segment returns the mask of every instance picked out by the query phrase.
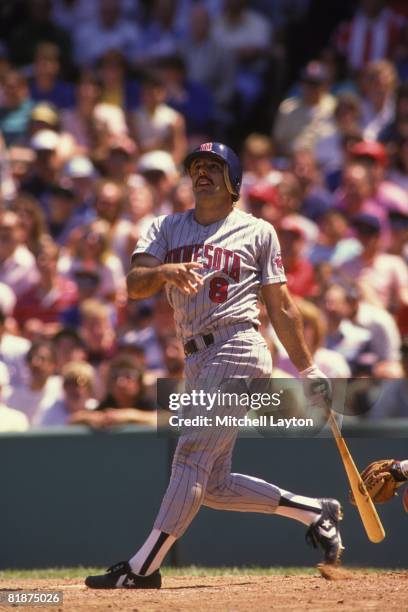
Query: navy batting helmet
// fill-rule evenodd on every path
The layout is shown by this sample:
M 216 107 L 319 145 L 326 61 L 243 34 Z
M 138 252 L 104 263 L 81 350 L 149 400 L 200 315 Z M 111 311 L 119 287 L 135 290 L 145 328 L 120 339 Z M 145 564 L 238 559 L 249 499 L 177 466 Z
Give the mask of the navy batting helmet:
M 242 167 L 239 159 L 232 149 L 225 145 L 217 142 L 208 142 L 201 145 L 189 154 L 184 161 L 184 166 L 189 173 L 191 165 L 194 160 L 202 156 L 213 156 L 223 162 L 224 166 L 224 176 L 227 187 L 232 196 L 233 201 L 238 201 L 242 179 Z

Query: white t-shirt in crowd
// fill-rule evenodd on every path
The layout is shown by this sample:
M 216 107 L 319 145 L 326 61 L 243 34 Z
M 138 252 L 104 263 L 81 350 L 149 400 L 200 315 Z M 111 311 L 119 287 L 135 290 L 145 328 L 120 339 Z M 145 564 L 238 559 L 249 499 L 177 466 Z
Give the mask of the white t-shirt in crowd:
M 25 358 L 31 344 L 27 339 L 7 333 L 4 333 L 0 338 L 0 363 L 4 363 L 8 371 L 9 383 L 12 386 L 20 385 L 28 380 L 28 371 Z
M 53 404 L 62 397 L 62 380 L 60 376 L 50 376 L 42 390 L 33 390 L 27 385 L 19 386 L 13 389 L 7 400 L 8 405 L 24 413 L 32 426 L 36 426 L 37 422 L 41 419 L 41 415 Z
M 0 403 L 0 433 L 7 432 L 18 432 L 27 431 L 29 428 L 29 422 L 27 417 L 25 414 L 18 410 L 11 408 L 4 404 Z

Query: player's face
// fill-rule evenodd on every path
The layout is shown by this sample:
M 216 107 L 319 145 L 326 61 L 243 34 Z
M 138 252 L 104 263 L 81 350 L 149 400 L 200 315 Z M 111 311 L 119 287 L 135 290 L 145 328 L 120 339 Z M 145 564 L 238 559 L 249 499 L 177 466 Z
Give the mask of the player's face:
M 220 161 L 210 158 L 203 157 L 195 160 L 190 167 L 190 173 L 192 180 L 192 184 L 193 190 L 196 195 L 216 195 L 224 194 L 229 195 L 229 193 L 225 183 L 224 174 L 224 166 Z

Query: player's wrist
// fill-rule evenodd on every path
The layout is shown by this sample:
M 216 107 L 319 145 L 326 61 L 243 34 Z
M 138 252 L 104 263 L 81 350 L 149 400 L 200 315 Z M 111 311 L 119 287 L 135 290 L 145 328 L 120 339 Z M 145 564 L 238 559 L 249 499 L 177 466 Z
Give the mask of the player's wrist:
M 403 475 L 408 479 L 408 459 L 401 461 L 400 462 L 400 467 Z
M 403 470 L 402 462 L 398 461 L 395 461 L 392 465 L 390 469 L 390 472 L 393 478 L 396 482 L 404 482 L 408 479 L 404 469 Z
M 307 369 L 299 370 L 299 376 L 302 378 L 326 378 L 326 376 L 317 365 L 313 363 L 313 364 L 306 368 Z

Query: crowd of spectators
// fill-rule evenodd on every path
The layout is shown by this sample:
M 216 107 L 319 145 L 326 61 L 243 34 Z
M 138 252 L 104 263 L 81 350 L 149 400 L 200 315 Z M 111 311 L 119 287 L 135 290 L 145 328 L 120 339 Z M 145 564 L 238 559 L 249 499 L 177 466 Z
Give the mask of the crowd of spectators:
M 378 0 L 334 2 L 329 16 L 326 3 L 315 0 L 12 0 L 0 6 L 0 431 L 83 423 L 99 429 L 127 423 L 155 424 L 157 415 L 155 383 L 158 377 L 178 378 L 183 374 L 183 349 L 176 337 L 172 314 L 164 295 L 138 303 L 127 299 L 124 279 L 136 241 L 157 215 L 185 211 L 195 206 L 190 181 L 183 173 L 182 160 L 190 149 L 202 142 L 219 139 L 236 148 L 245 169 L 239 207 L 272 223 L 278 231 L 289 286 L 304 318 L 306 338 L 318 366 L 332 378 L 366 378 L 385 389 L 388 402 L 365 412 L 364 418 L 408 415 L 408 10 L 405 2 Z M 261 308 L 262 330 L 274 354 L 277 372 L 297 376 Z M 304 32 L 313 34 L 306 46 Z

